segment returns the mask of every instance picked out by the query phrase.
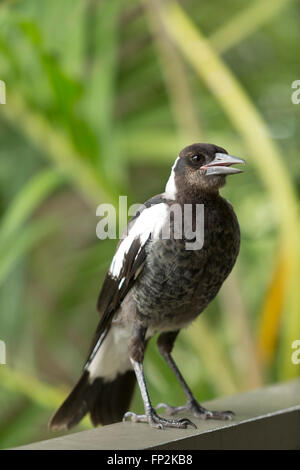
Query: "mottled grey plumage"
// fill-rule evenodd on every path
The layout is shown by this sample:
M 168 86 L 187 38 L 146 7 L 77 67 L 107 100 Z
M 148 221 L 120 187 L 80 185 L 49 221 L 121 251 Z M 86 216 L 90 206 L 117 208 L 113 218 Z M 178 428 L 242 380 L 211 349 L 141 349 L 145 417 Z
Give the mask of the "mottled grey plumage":
M 224 149 L 210 144 L 195 144 L 184 149 L 175 162 L 165 193 L 152 198 L 138 211 L 129 224 L 127 237 L 119 244 L 99 297 L 98 307 L 100 315 L 100 322 L 94 338 L 84 373 L 74 390 L 55 415 L 50 424 L 52 428 L 69 428 L 78 422 L 87 411 L 91 413 L 94 424 L 106 424 L 122 418 L 133 392 L 132 367 L 135 372 L 145 405 L 145 415 L 137 415 L 129 412 L 125 415 L 135 421 L 147 422 L 155 427 L 184 427 L 194 424 L 186 419 L 168 419 L 160 417 L 153 408 L 147 390 L 142 366 L 147 339 L 157 332 L 161 332 L 158 342 L 160 351 L 180 381 L 187 398 L 187 405 L 175 408 L 162 404 L 170 415 L 188 408 L 199 418 L 230 419 L 232 412 L 211 412 L 203 408 L 196 400 L 185 382 L 171 356 L 172 347 L 179 330 L 198 316 L 214 298 L 234 265 L 239 251 L 240 233 L 238 222 L 231 205 L 219 195 L 219 188 L 224 185 L 226 175 L 240 172 L 229 165 L 244 162 L 229 155 Z M 186 203 L 193 208 L 192 228 L 196 223 L 196 205 L 204 204 L 204 243 L 200 250 L 187 250 L 187 238 L 174 239 L 174 231 L 179 219 L 166 217 L 176 202 L 184 213 Z M 166 226 L 171 227 L 169 239 L 162 238 L 161 234 Z
M 216 295 L 225 279 L 231 271 L 239 251 L 240 239 L 240 234 L 238 222 L 231 205 L 218 194 L 204 195 L 199 194 L 195 200 L 188 200 L 192 204 L 204 204 L 204 247 L 200 250 L 187 250 L 185 245 L 188 240 L 184 239 L 150 240 L 146 248 L 147 256 L 147 261 L 132 290 L 132 294 L 138 309 L 138 316 L 147 327 L 155 330 L 181 328 L 201 313 Z M 174 200 L 167 200 L 168 205 L 172 206 Z M 180 204 L 187 203 L 185 199 Z

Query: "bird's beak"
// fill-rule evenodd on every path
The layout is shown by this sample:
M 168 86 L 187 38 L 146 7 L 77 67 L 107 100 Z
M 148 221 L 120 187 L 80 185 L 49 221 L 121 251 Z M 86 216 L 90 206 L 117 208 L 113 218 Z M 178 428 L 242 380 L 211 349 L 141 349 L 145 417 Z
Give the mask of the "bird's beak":
M 244 160 L 227 154 L 221 153 L 216 153 L 214 160 L 200 168 L 205 172 L 205 175 L 228 175 L 233 174 L 240 173 L 243 171 L 241 170 L 230 166 L 236 164 L 245 164 Z

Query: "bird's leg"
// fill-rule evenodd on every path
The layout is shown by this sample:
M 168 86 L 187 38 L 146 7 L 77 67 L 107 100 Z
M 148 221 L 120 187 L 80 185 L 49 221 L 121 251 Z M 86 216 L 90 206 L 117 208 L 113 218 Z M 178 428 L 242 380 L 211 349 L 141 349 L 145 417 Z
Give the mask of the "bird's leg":
M 173 415 L 182 411 L 191 411 L 195 417 L 203 419 L 210 419 L 225 420 L 232 419 L 234 413 L 230 411 L 210 411 L 200 405 L 187 384 L 184 379 L 171 355 L 174 343 L 179 331 L 175 331 L 173 332 L 166 332 L 161 334 L 158 339 L 158 344 L 159 350 L 167 363 L 175 374 L 184 392 L 187 399 L 186 405 L 175 407 L 162 403 L 158 404 L 156 408 L 165 408 L 166 414 Z
M 145 339 L 146 329 L 144 328 L 135 326 L 129 345 L 130 360 L 134 369 L 140 390 L 144 405 L 145 413 L 144 415 L 140 415 L 130 412 L 125 413 L 123 420 L 124 422 L 128 417 L 134 422 L 148 422 L 153 427 L 161 429 L 166 427 L 185 428 L 189 425 L 196 427 L 190 420 L 185 418 L 181 419 L 167 419 L 159 416 L 156 412 L 151 403 L 143 371 L 143 362 L 145 346 Z

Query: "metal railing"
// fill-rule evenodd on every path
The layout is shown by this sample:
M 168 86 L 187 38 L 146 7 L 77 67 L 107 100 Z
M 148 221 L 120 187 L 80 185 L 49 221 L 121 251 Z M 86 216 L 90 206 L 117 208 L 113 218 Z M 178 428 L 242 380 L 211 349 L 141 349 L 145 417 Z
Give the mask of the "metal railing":
M 75 449 L 96 450 L 106 449 L 123 450 L 157 449 L 172 450 L 214 449 L 300 449 L 300 380 L 274 385 L 233 396 L 214 400 L 204 404 L 208 409 L 233 410 L 236 414 L 232 421 L 203 421 L 190 417 L 198 425 L 196 430 L 191 428 L 184 430 L 171 429 L 161 430 L 153 429 L 144 424 L 136 424 L 129 422 L 115 424 L 96 429 L 79 432 L 24 446 L 18 447 L 18 449 L 39 450 Z

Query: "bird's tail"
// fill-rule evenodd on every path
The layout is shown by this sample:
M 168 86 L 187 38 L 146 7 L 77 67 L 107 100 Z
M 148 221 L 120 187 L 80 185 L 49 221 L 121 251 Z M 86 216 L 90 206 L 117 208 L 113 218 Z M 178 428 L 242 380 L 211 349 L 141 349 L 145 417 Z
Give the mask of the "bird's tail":
M 125 413 L 128 409 L 133 393 L 136 380 L 134 372 L 131 368 L 128 353 L 128 333 L 113 326 L 108 334 L 100 348 L 91 362 L 67 398 L 52 418 L 49 424 L 50 429 L 54 430 L 63 429 L 69 429 L 79 423 L 86 414 L 90 413 L 91 419 L 94 426 L 100 424 L 105 425 L 120 421 Z

